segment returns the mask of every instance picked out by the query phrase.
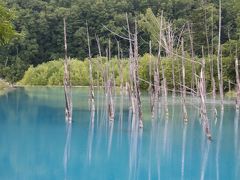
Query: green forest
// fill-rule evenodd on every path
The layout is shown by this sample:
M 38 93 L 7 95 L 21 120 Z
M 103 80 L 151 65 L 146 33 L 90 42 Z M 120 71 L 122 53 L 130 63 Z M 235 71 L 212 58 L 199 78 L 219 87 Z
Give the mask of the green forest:
M 97 36 L 101 45 L 101 52 L 102 56 L 108 56 L 108 48 L 111 47 L 111 55 L 113 58 L 118 56 L 118 49 L 117 42 L 119 42 L 121 50 L 121 56 L 126 65 L 129 54 L 129 41 L 123 38 L 128 36 L 126 21 L 126 12 L 128 15 L 130 27 L 137 19 L 138 27 L 139 55 L 142 57 L 140 61 L 140 77 L 148 80 L 148 70 L 147 59 L 149 51 L 149 41 L 152 41 L 152 54 L 157 57 L 158 51 L 158 44 L 156 38 L 156 33 L 159 27 L 153 19 L 162 15 L 166 21 L 171 22 L 176 39 L 184 37 L 184 47 L 186 54 L 190 57 L 192 53 L 196 56 L 196 60 L 202 57 L 202 46 L 206 55 L 211 53 L 215 57 L 217 54 L 219 19 L 219 0 L 108 0 L 33 0 L 29 1 L 19 0 L 2 0 L 0 3 L 0 16 L 0 78 L 14 84 L 18 82 L 24 85 L 62 85 L 63 69 L 63 63 L 60 59 L 64 57 L 63 17 L 66 17 L 67 30 L 68 56 L 74 59 L 72 63 L 76 71 L 76 77 L 73 81 L 73 85 L 88 85 L 88 70 L 87 66 L 88 62 L 83 61 L 88 57 L 88 47 L 86 33 L 86 22 L 89 28 L 91 52 L 93 57 L 97 58 L 99 53 L 96 38 Z M 227 0 L 222 1 L 221 38 L 223 69 L 224 89 L 227 90 L 229 80 L 234 84 L 236 80 L 235 76 L 234 61 L 235 57 L 240 55 L 240 1 L 234 0 Z M 167 79 L 171 80 L 171 73 L 166 66 L 166 73 Z M 117 77 L 117 62 L 116 58 L 112 60 L 116 68 L 116 79 Z M 189 29 L 191 29 L 192 39 L 192 45 L 189 36 Z M 127 77 L 127 66 L 125 66 L 124 77 Z M 161 51 L 162 57 L 167 56 L 165 51 Z M 142 83 L 141 88 L 147 88 L 146 84 Z M 94 72 L 97 73 L 99 69 L 96 66 Z M 192 68 L 190 62 L 186 67 Z M 192 74 L 186 74 L 187 79 Z M 210 79 L 210 72 L 206 75 Z M 176 66 L 176 73 L 179 68 Z M 97 75 L 93 76 L 96 80 Z M 187 86 L 190 80 L 187 80 Z M 191 53 L 191 45 L 193 48 Z M 55 77 L 51 76 L 55 73 Z

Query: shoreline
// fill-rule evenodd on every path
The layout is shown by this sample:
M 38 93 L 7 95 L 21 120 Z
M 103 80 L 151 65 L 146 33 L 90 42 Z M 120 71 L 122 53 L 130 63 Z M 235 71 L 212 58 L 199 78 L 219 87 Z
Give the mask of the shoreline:
M 3 95 L 7 94 L 9 92 L 14 90 L 16 88 L 14 87 L 16 86 L 12 85 L 3 79 L 0 78 L 0 96 Z
M 21 88 L 64 88 L 64 86 L 62 85 L 13 85 L 9 87 L 10 89 Z M 236 98 L 235 91 L 231 91 L 229 96 L 229 92 L 225 92 L 224 95 L 225 99 L 229 99 Z M 89 86 L 72 86 L 72 88 L 89 88 Z M 104 86 L 93 86 L 95 88 L 102 87 Z M 147 93 L 147 90 L 145 89 L 141 89 L 142 92 L 146 91 Z M 217 94 L 217 96 L 216 101 L 218 98 L 219 94 Z M 121 87 L 117 86 L 116 86 L 117 89 Z M 212 96 L 208 94 L 209 98 L 210 97 Z M 171 92 L 173 91 L 169 90 L 167 91 Z M 179 93 L 178 91 L 177 93 Z M 125 90 L 125 87 L 124 88 Z
M 5 94 L 3 93 L 7 92 L 10 87 L 9 83 L 8 83 L 2 79 L 0 79 L 0 95 Z

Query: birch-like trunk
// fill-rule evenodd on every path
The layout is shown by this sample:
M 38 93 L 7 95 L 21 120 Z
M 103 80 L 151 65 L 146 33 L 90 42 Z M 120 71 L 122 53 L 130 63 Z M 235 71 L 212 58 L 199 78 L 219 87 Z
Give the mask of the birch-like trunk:
M 184 46 L 184 42 L 183 37 L 181 41 L 182 53 L 182 59 L 181 57 L 182 61 L 182 97 L 183 113 L 183 118 L 186 123 L 188 121 L 188 117 L 186 107 L 186 91 L 185 76 L 185 57 Z
M 64 69 L 64 86 L 65 104 L 65 115 L 66 121 L 71 122 L 72 120 L 72 93 L 70 79 L 69 64 L 68 62 L 69 60 L 67 56 L 67 39 L 66 24 L 66 20 L 67 19 L 63 18 L 64 28 L 64 46 L 65 52 Z
M 130 27 L 128 19 L 128 15 L 126 13 L 126 19 L 128 32 L 129 48 L 129 83 L 127 83 L 128 94 L 129 96 L 130 104 L 130 106 L 131 104 L 130 109 L 132 109 L 133 114 L 136 115 L 135 109 L 136 111 L 135 103 L 135 99 L 133 89 L 134 72 L 133 53 L 132 41 Z M 135 119 L 134 117 L 133 119 Z
M 114 74 L 113 70 L 111 66 L 109 68 L 111 57 L 111 42 L 109 38 L 109 46 L 108 50 L 109 50 L 108 56 L 108 60 L 107 65 L 108 69 L 110 69 L 110 78 L 108 79 L 107 94 L 108 98 L 107 96 L 108 102 L 108 110 L 109 120 L 112 121 L 114 120 L 114 109 L 113 92 L 113 88 Z
M 222 60 L 221 55 L 221 13 L 222 15 L 221 6 L 221 0 L 219 0 L 219 24 L 218 39 L 218 45 L 217 60 L 217 67 L 218 77 L 219 89 L 221 101 L 222 109 L 223 107 L 223 91 L 222 78 L 221 73 L 222 75 L 221 68 L 221 58 Z
M 123 65 L 121 60 L 120 49 L 120 44 L 118 40 L 117 42 L 118 56 L 118 65 L 120 80 L 120 93 L 122 96 L 123 92 L 123 72 L 122 74 L 123 70 Z
M 214 71 L 213 56 L 213 46 L 214 48 L 213 39 L 214 38 L 213 31 L 214 24 L 213 21 L 213 9 L 212 11 L 212 16 L 211 14 L 212 18 L 211 16 L 212 21 L 211 34 L 211 54 L 210 59 L 211 57 L 210 62 L 210 70 L 211 76 L 212 88 L 212 92 L 213 98 L 215 101 L 216 95 L 216 84 L 214 76 Z
M 237 88 L 236 86 L 237 93 L 236 106 L 237 110 L 239 110 L 240 108 L 240 84 L 239 69 L 239 61 L 236 53 L 235 65 L 236 77 Z
M 191 61 L 192 69 L 191 74 L 192 72 L 191 80 L 191 84 L 192 94 L 194 94 L 193 90 L 194 92 L 195 87 L 197 84 L 196 69 L 194 61 L 195 61 L 194 54 L 193 42 L 193 38 L 191 28 L 188 22 L 188 30 L 190 42 L 191 54 Z
M 202 59 L 201 68 L 199 84 L 200 101 L 200 113 L 202 125 L 205 133 L 208 139 L 211 140 L 211 134 L 210 130 L 208 117 L 207 114 L 206 101 L 205 103 L 206 97 L 205 76 L 205 60 L 203 51 L 203 47 L 202 49 L 202 53 L 203 55 Z
M 153 104 L 154 106 L 153 100 L 154 102 L 153 93 L 152 74 L 152 44 L 150 40 L 149 45 L 149 56 L 150 54 L 149 61 L 149 86 L 148 90 L 150 99 L 150 108 L 152 116 L 153 116 Z
M 165 72 L 164 65 L 161 59 L 161 50 L 162 44 L 161 40 L 163 35 L 162 33 L 163 33 L 162 29 L 163 25 L 163 13 L 162 11 L 160 22 L 159 40 L 158 60 L 158 64 L 162 65 L 161 66 L 162 74 L 162 89 L 163 93 L 162 93 L 164 97 L 164 107 L 166 115 L 168 115 L 168 111 L 167 98 L 167 84 L 165 76 Z M 169 42 L 166 42 L 166 44 L 169 44 Z M 170 52 L 167 53 L 170 54 Z M 168 49 L 170 49 L 169 47 Z
M 87 24 L 87 39 L 88 45 L 89 65 L 89 76 L 90 80 L 89 89 L 89 101 L 90 111 L 95 111 L 95 100 L 94 91 L 93 82 L 92 67 L 92 60 L 91 53 L 90 40 L 88 26 Z M 93 118 L 92 121 L 94 120 Z
M 104 66 L 102 61 L 102 57 L 101 48 L 99 37 L 96 36 L 96 40 L 98 49 L 98 52 L 100 60 L 100 69 L 102 77 L 102 84 L 101 85 L 103 89 L 104 87 L 104 85 L 106 81 L 105 79 L 104 72 Z
M 171 56 L 171 63 L 172 67 L 171 65 L 172 69 L 172 77 L 173 87 L 172 94 L 174 98 L 176 93 L 176 89 L 175 74 L 174 63 L 176 60 L 175 56 Z
M 135 75 L 134 79 L 135 93 L 137 109 L 138 114 L 139 128 L 143 128 L 143 123 L 142 110 L 141 95 L 140 88 L 139 75 L 138 71 L 139 67 L 139 63 L 138 44 L 138 34 L 137 23 L 135 20 L 135 25 L 134 42 L 134 61 L 135 67 L 134 67 L 135 72 L 134 76 Z

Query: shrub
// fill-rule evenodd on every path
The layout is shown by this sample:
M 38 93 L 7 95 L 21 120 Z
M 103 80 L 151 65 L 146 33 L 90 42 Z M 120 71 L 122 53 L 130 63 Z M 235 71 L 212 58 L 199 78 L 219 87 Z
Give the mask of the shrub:
M 31 66 L 28 69 L 25 73 L 23 79 L 18 83 L 21 85 L 45 85 L 56 86 L 63 85 L 64 66 L 63 59 L 46 62 L 35 67 Z M 103 76 L 102 78 L 103 71 L 107 66 L 109 67 L 108 71 L 114 72 L 115 81 L 117 86 L 121 85 L 120 84 L 120 73 L 123 75 L 124 83 L 128 80 L 129 76 L 129 63 L 128 59 L 122 59 L 121 62 L 123 68 L 121 72 L 119 70 L 119 66 L 120 62 L 115 57 L 108 62 L 106 58 L 103 57 L 102 59 L 96 58 L 92 58 L 93 66 L 93 75 L 94 85 L 102 84 Z M 176 85 L 176 89 L 180 87 L 180 81 L 182 78 L 182 63 L 180 58 L 176 58 L 172 59 L 163 57 L 159 65 L 159 70 L 161 80 L 162 78 L 162 66 L 164 67 L 165 73 L 165 77 L 167 81 L 168 89 L 173 89 L 172 62 L 174 69 L 174 76 Z M 89 86 L 89 62 L 87 59 L 83 61 L 76 59 L 70 59 L 70 76 L 71 82 L 73 86 Z M 140 86 L 142 89 L 146 89 L 150 86 L 148 82 L 150 78 L 149 76 L 150 64 L 150 55 L 146 53 L 143 57 L 139 58 L 139 68 Z M 185 65 L 186 79 L 186 86 L 191 87 L 192 73 L 192 63 L 189 55 L 186 55 Z M 225 82 L 234 77 L 227 76 L 227 72 L 233 70 L 232 60 L 228 58 L 223 58 L 223 73 Z M 210 66 L 210 61 L 206 57 L 206 86 L 210 91 L 211 87 Z M 154 64 L 157 64 L 157 58 L 152 56 L 151 59 L 151 79 L 153 83 L 153 70 Z M 200 63 L 196 63 L 196 71 L 198 75 L 200 71 Z M 217 73 L 216 68 L 214 68 L 214 73 L 215 79 L 217 84 Z M 216 57 L 213 57 L 214 61 L 214 67 L 216 66 Z M 194 60 L 200 62 L 200 59 L 196 59 Z

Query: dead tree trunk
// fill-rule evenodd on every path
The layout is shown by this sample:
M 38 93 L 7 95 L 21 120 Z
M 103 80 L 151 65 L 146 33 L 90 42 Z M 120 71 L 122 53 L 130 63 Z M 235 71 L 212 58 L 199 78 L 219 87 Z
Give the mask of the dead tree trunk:
M 172 76 L 173 88 L 173 92 L 172 93 L 173 97 L 175 97 L 176 91 L 175 75 L 175 70 L 174 63 L 176 60 L 175 56 L 171 56 L 171 60 L 172 70 Z
M 152 44 L 150 40 L 149 45 L 149 56 L 150 54 L 149 63 L 149 86 L 148 90 L 150 99 L 150 108 L 152 116 L 153 116 L 153 104 L 154 106 L 153 100 L 154 102 L 153 91 L 152 76 Z
M 134 69 L 135 73 L 133 74 L 135 75 L 134 79 L 135 93 L 137 109 L 138 114 L 139 128 L 143 128 L 143 121 L 142 112 L 141 95 L 140 88 L 139 75 L 138 71 L 139 67 L 138 50 L 138 36 L 137 23 L 135 20 L 135 25 L 134 42 Z
M 133 40 L 132 40 L 131 35 L 130 27 L 129 24 L 128 20 L 128 16 L 126 14 L 127 25 L 128 29 L 129 41 L 129 57 L 130 61 L 129 65 L 130 75 L 129 79 L 130 83 L 129 87 L 129 91 L 131 91 L 130 95 L 131 97 L 132 108 L 133 114 L 132 127 L 136 127 L 137 124 L 139 127 L 139 128 L 143 128 L 142 110 L 141 108 L 142 106 L 141 101 L 141 97 L 140 86 L 138 70 L 139 66 L 138 57 L 138 38 L 137 23 L 135 20 L 135 30 Z M 132 41 L 135 43 L 134 44 L 134 54 L 133 52 L 132 45 Z M 136 121 L 136 119 L 138 119 L 138 124 Z
M 181 44 L 182 48 L 182 96 L 183 112 L 183 118 L 186 123 L 188 121 L 188 117 L 186 107 L 186 92 L 185 77 L 185 60 L 184 45 L 184 41 L 182 37 L 181 43 L 182 45 Z
M 158 47 L 158 56 L 157 61 L 154 61 L 154 91 L 153 90 L 154 94 L 153 111 L 153 118 L 157 113 L 159 103 L 159 99 L 161 90 L 160 86 L 160 82 L 159 69 L 161 57 L 160 58 L 161 54 L 161 43 L 162 33 L 161 35 L 162 31 L 161 32 L 162 28 L 162 22 L 161 23 L 160 21 L 160 25 L 159 29 L 160 27 L 158 42 L 159 46 Z M 162 20 L 162 19 L 161 17 L 161 22 Z
M 102 61 L 101 48 L 99 39 L 95 34 L 96 43 L 97 41 L 98 53 L 98 58 L 97 69 L 98 67 L 97 71 L 98 83 L 97 81 L 98 85 L 98 90 L 100 85 L 99 79 L 100 81 L 100 76 L 104 77 L 103 76 L 103 65 Z M 101 86 L 103 86 L 103 81 L 102 79 Z
M 195 64 L 194 61 L 195 61 L 194 59 L 194 55 L 193 42 L 192 31 L 190 26 L 188 22 L 188 30 L 190 42 L 191 52 L 191 57 L 192 71 L 191 84 L 192 94 L 194 94 L 193 89 L 194 91 L 195 85 L 197 85 L 196 70 Z
M 237 95 L 236 104 L 236 109 L 239 110 L 240 108 L 240 84 L 239 69 L 239 64 L 238 60 L 239 62 L 238 57 L 236 52 L 235 66 L 236 76 L 237 89 L 236 87 L 237 91 Z
M 128 82 L 127 86 L 129 97 L 130 102 L 131 106 L 130 108 L 131 108 L 134 115 L 136 114 L 135 109 L 136 111 L 135 102 L 133 88 L 134 72 L 135 72 L 134 69 L 134 64 L 133 59 L 134 59 L 133 55 L 132 40 L 131 34 L 130 27 L 128 19 L 128 15 L 126 13 L 126 19 L 128 31 L 129 47 L 129 84 Z M 134 117 L 133 119 L 135 119 Z
M 221 61 L 220 63 L 221 59 L 221 12 L 222 14 L 221 9 L 221 0 L 219 0 L 219 30 L 218 34 L 219 32 L 218 37 L 218 47 L 217 62 L 218 79 L 219 86 L 219 90 L 221 99 L 221 104 L 223 109 L 223 88 L 222 83 L 221 68 Z
M 204 3 L 203 5 L 204 9 L 204 19 L 205 33 L 207 48 L 207 54 L 209 58 L 210 50 L 209 42 L 208 33 L 209 27 L 207 21 L 207 12 L 205 7 L 205 3 L 206 3 L 204 0 L 203 4 Z
M 163 13 L 162 11 L 160 23 L 159 39 L 159 48 L 158 52 L 159 50 L 158 55 L 158 64 L 160 63 L 162 71 L 162 80 L 163 78 L 162 83 L 163 81 L 162 86 L 163 93 L 162 93 L 164 97 L 164 106 L 166 115 L 168 115 L 168 111 L 167 98 L 167 85 L 165 76 L 165 72 L 164 65 L 161 59 L 161 52 L 162 42 L 161 44 L 162 35 L 163 19 Z M 167 41 L 166 44 L 169 44 Z M 170 54 L 169 51 L 168 54 Z M 170 49 L 169 47 L 168 50 Z
M 110 78 L 108 80 L 107 92 L 108 104 L 108 110 L 109 120 L 112 121 L 114 120 L 114 109 L 113 94 L 113 86 L 114 76 L 113 72 L 114 73 L 112 68 L 110 67 L 109 66 L 111 58 L 111 42 L 109 38 L 109 50 L 108 57 L 109 55 L 107 65 L 108 69 L 110 69 Z
M 163 32 L 162 38 L 165 45 L 163 45 L 163 48 L 165 48 L 167 57 L 169 57 L 171 61 L 172 73 L 172 83 L 173 87 L 172 92 L 173 98 L 175 95 L 176 91 L 175 74 L 174 62 L 176 58 L 175 59 L 174 50 L 174 33 L 172 27 L 173 25 L 169 22 L 165 22 L 164 24 L 162 20 L 163 16 L 163 14 L 162 12 L 161 18 L 161 22 L 160 26 L 164 27 L 162 28 L 161 28 Z M 167 82 L 165 85 L 166 89 L 167 87 Z
M 95 111 L 95 102 L 94 91 L 93 82 L 92 67 L 92 59 L 91 54 L 90 39 L 89 35 L 88 24 L 86 24 L 87 28 L 87 37 L 88 45 L 89 61 L 89 75 L 90 79 L 89 86 L 89 105 L 91 113 L 93 111 Z
M 159 75 L 159 71 L 157 65 L 158 63 L 155 62 L 154 65 L 154 89 L 153 91 L 154 95 L 153 110 L 153 118 L 157 112 L 160 93 L 160 88 Z
M 65 103 L 65 115 L 66 121 L 71 122 L 72 120 L 72 93 L 70 79 L 69 65 L 68 62 L 69 60 L 67 56 L 67 38 L 66 25 L 66 21 L 64 17 L 63 21 L 64 25 L 64 46 L 65 52 L 64 69 L 64 85 Z
M 100 60 L 100 67 L 102 78 L 102 88 L 104 88 L 104 85 L 106 81 L 105 82 L 104 70 L 104 66 L 102 61 L 102 57 L 101 48 L 100 41 L 98 36 L 96 36 L 96 40 L 98 48 L 98 52 Z
M 211 134 L 209 125 L 209 121 L 207 115 L 207 111 L 205 102 L 206 96 L 205 78 L 205 63 L 204 52 L 203 54 L 201 66 L 200 78 L 199 83 L 200 102 L 200 113 L 202 125 L 204 129 L 206 135 L 209 140 L 211 140 Z M 203 53 L 203 50 L 202 51 Z
M 228 83 L 228 91 L 230 94 L 231 90 L 231 82 L 229 78 Z
M 212 10 L 212 15 L 211 19 L 212 19 L 211 36 L 211 53 L 210 68 L 211 75 L 212 89 L 212 93 L 214 101 L 216 97 L 216 84 L 214 76 L 214 70 L 213 55 L 213 46 L 214 48 L 213 39 L 214 37 L 213 32 L 214 23 L 213 22 L 213 12 Z
M 120 82 L 120 93 L 122 96 L 123 92 L 123 72 L 122 74 L 123 70 L 123 65 L 121 60 L 120 49 L 120 45 L 119 41 L 117 41 L 118 53 L 118 66 L 119 70 Z
M 223 84 L 223 71 L 222 56 L 222 46 L 220 49 L 220 66 L 219 64 L 220 68 L 220 81 L 219 85 L 221 89 L 220 92 L 221 101 L 222 109 L 222 111 L 224 107 L 223 104 L 224 97 Z

